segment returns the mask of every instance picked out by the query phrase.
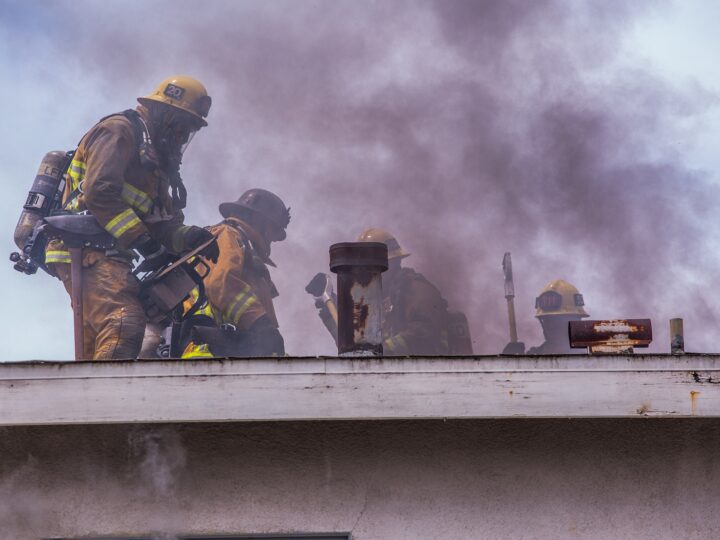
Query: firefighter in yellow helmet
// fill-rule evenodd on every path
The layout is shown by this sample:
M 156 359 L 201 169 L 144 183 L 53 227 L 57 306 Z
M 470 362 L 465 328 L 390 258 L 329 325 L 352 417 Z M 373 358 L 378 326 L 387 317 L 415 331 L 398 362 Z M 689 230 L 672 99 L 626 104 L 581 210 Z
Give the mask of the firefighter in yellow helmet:
M 510 343 L 503 349 L 503 354 L 526 354 L 530 355 L 551 354 L 583 354 L 584 351 L 570 348 L 568 333 L 568 322 L 590 317 L 584 308 L 584 299 L 576 287 L 564 280 L 553 280 L 540 293 L 535 302 L 536 316 L 542 326 L 545 342 L 539 346 L 530 348 L 526 353 L 522 342 Z
M 186 358 L 273 356 L 284 356 L 284 342 L 279 330 L 273 302 L 278 293 L 271 279 L 268 267 L 276 267 L 270 258 L 271 244 L 285 239 L 290 217 L 289 209 L 277 195 L 267 190 L 256 188 L 244 192 L 237 201 L 222 203 L 219 208 L 223 221 L 208 230 L 217 237 L 221 252 L 217 262 L 207 261 L 210 271 L 203 281 L 208 301 L 186 319 L 171 353 Z M 193 304 L 192 300 L 185 303 L 187 309 Z
M 83 249 L 84 357 L 98 359 L 135 358 L 139 352 L 147 319 L 138 296 L 140 283 L 132 273 L 132 262 L 136 252 L 144 258 L 143 269 L 148 271 L 161 267 L 171 256 L 195 248 L 212 237 L 204 228 L 184 225 L 183 209 L 186 203 L 186 193 L 179 171 L 182 154 L 195 133 L 204 126 L 212 102 L 204 86 L 197 80 L 183 75 L 165 79 L 150 95 L 138 98 L 139 107 L 104 117 L 84 135 L 74 153 L 67 175 L 62 201 L 63 209 L 72 213 L 89 212 L 115 240 L 115 247 L 108 252 L 89 248 Z M 51 241 L 46 251 L 46 264 L 60 278 L 70 293 L 71 287 L 69 253 L 61 241 Z M 217 259 L 217 246 L 212 243 L 205 255 Z
M 403 267 L 401 261 L 411 254 L 402 249 L 396 238 L 385 229 L 371 228 L 364 231 L 357 240 L 361 242 L 384 242 L 388 248 L 389 268 L 382 276 L 384 301 L 383 312 L 383 351 L 385 355 L 445 355 L 449 353 L 447 303 L 438 289 L 421 274 L 411 268 Z

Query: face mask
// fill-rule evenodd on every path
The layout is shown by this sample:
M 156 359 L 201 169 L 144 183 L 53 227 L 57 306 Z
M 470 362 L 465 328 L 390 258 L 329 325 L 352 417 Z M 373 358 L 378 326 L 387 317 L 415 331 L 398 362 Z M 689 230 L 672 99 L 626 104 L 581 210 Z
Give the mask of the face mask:
M 177 170 L 181 161 L 182 156 L 189 145 L 198 129 L 197 122 L 183 114 L 175 112 L 171 110 L 161 111 L 160 115 L 155 119 L 155 124 L 159 135 L 156 139 L 156 146 L 163 160 L 170 170 Z

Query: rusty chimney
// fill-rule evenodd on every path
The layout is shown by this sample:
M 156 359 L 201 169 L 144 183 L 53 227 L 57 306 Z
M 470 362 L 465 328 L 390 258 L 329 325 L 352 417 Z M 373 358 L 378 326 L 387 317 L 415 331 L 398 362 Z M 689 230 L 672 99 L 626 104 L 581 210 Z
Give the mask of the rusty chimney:
M 338 326 L 338 355 L 343 356 L 379 356 L 383 355 L 382 344 L 382 310 L 383 300 L 381 275 L 388 267 L 388 251 L 385 243 L 371 242 L 347 242 L 334 244 L 330 248 L 330 270 L 337 274 Z

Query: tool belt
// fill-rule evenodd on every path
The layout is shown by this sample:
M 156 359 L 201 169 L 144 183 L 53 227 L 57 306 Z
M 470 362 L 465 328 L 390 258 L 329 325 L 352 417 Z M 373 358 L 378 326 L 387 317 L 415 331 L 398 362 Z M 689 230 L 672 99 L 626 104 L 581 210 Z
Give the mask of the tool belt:
M 43 220 L 42 230 L 50 238 L 59 238 L 69 248 L 82 247 L 107 250 L 114 248 L 115 240 L 98 222 L 95 217 L 89 214 L 66 214 L 47 217 Z
M 46 263 L 46 250 L 49 242 L 56 239 L 62 241 L 66 248 L 94 249 L 104 251 L 110 256 L 121 255 L 115 248 L 115 240 L 97 221 L 95 217 L 89 214 L 70 214 L 64 213 L 39 219 L 34 226 L 31 234 L 26 240 L 21 253 L 12 253 L 9 259 L 15 263 L 15 269 L 26 274 L 34 274 L 39 267 L 51 275 L 55 275 L 48 267 Z

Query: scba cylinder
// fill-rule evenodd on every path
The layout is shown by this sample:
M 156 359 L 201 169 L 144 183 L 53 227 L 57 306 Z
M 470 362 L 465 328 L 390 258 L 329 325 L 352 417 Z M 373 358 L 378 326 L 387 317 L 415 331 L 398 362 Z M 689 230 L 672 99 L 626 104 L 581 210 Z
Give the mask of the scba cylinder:
M 68 154 L 63 151 L 51 151 L 44 156 L 25 203 L 14 233 L 14 240 L 19 249 L 22 250 L 27 240 L 31 235 L 36 224 L 41 218 L 46 217 L 59 202 L 61 185 L 68 162 Z

